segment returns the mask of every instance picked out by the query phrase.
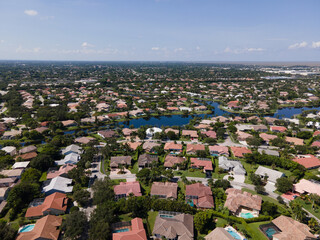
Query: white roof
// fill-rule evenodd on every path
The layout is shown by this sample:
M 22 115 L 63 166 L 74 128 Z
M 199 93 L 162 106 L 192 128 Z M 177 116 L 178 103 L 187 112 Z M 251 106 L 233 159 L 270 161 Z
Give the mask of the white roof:
M 13 169 L 20 168 L 25 168 L 29 165 L 30 161 L 25 161 L 21 162 L 16 162 L 12 167 Z
M 46 193 L 52 190 L 56 190 L 56 191 L 68 193 L 72 192 L 73 188 L 72 186 L 67 186 L 70 185 L 72 183 L 72 179 L 70 179 L 58 176 L 58 177 L 53 178 L 47 186 L 43 187 L 43 189 L 42 191 Z
M 62 154 L 64 154 L 64 155 L 69 152 L 74 152 L 80 154 L 82 152 L 82 148 L 80 146 L 73 144 L 66 147 L 66 148 L 62 150 Z
M 268 177 L 268 181 L 275 182 L 276 182 L 277 179 L 282 177 L 284 176 L 284 172 L 283 174 L 282 172 L 271 169 L 261 166 L 259 166 L 255 173 L 256 174 L 262 176 L 263 176 L 267 175 Z
M 80 159 L 80 155 L 76 153 L 72 152 L 73 153 L 67 154 L 64 158 L 64 159 L 57 161 L 54 162 L 58 165 L 73 164 L 77 164 Z
M 10 153 L 16 150 L 16 147 L 12 146 L 7 146 L 1 149 L 1 150 L 6 152 L 9 153 Z

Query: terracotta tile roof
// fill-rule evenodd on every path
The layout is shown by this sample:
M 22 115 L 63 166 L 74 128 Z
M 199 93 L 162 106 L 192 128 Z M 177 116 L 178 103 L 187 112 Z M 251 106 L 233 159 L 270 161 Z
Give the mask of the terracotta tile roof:
M 289 217 L 281 215 L 277 218 L 273 220 L 272 219 L 272 223 L 278 227 L 281 231 L 280 233 L 273 234 L 273 238 L 275 238 L 279 240 L 290 240 L 294 239 L 296 240 L 317 239 L 314 235 L 310 233 L 310 228 L 305 224 L 299 223 L 301 222 L 296 221 Z
M 251 150 L 247 149 L 249 148 L 243 147 L 230 147 L 232 152 L 235 157 L 239 157 L 240 158 L 244 157 L 244 154 L 248 153 L 252 153 Z
M 182 136 L 189 136 L 194 138 L 198 138 L 198 136 L 197 131 L 193 130 L 182 130 Z
M 207 132 L 203 132 L 203 134 L 210 138 L 212 138 L 216 139 L 217 138 L 216 133 L 215 131 L 205 131 Z
M 45 215 L 45 211 L 46 212 L 50 214 L 51 209 L 58 210 L 62 212 L 65 212 L 67 208 L 67 204 L 68 200 L 67 195 L 62 193 L 56 192 L 46 197 L 43 203 L 40 205 L 33 207 L 28 208 L 25 216 L 26 218 L 37 217 L 44 215 Z
M 214 203 L 212 193 L 211 188 L 207 186 L 205 186 L 201 183 L 194 183 L 196 184 L 187 185 L 186 188 L 186 194 L 185 192 L 186 197 L 186 201 L 188 201 L 189 198 L 187 197 L 190 196 L 197 197 L 197 199 L 192 198 L 193 202 L 197 207 L 202 208 L 212 208 L 214 207 Z
M 310 154 L 306 155 L 303 156 L 299 157 L 298 157 L 292 160 L 302 165 L 306 168 L 308 169 L 318 167 L 320 166 L 320 160 L 314 156 Z
M 196 153 L 196 151 L 202 151 L 200 150 L 204 151 L 205 149 L 205 145 L 201 144 L 187 144 L 186 151 L 188 153 Z
M 204 167 L 202 168 L 206 171 L 213 171 L 212 161 L 210 160 L 203 160 L 196 158 L 190 158 L 191 163 L 191 167 L 198 167 L 196 168 Z
M 30 152 L 28 153 L 27 153 L 17 156 L 16 159 L 20 158 L 24 160 L 30 160 L 36 157 L 37 157 L 37 153 L 35 152 Z
M 260 133 L 259 136 L 266 142 L 268 142 L 276 138 L 278 137 L 275 135 L 268 134 L 264 133 Z
M 65 164 L 60 167 L 58 171 L 54 170 L 55 171 L 49 171 L 47 174 L 47 179 L 51 179 L 61 175 L 66 174 L 71 170 L 76 167 L 77 167 L 76 165 L 72 164 Z
M 153 231 L 152 233 L 155 235 L 158 234 L 158 235 L 166 237 L 166 239 L 176 239 L 176 238 L 180 240 L 193 240 L 194 234 L 193 220 L 193 216 L 189 214 L 179 214 L 177 215 L 176 215 L 171 218 L 164 218 L 159 215 L 156 218 Z
M 58 216 L 50 215 L 48 215 L 38 220 L 37 221 L 33 229 L 29 232 L 19 233 L 18 237 L 15 239 L 20 240 L 28 240 L 45 239 L 58 240 L 60 234 L 60 230 L 59 227 L 61 226 L 62 222 L 62 218 Z
M 110 164 L 111 167 L 118 167 L 119 164 L 126 165 L 130 165 L 131 163 L 132 157 L 130 156 L 113 156 L 115 157 L 111 157 Z
M 183 145 L 181 144 L 176 144 L 173 142 L 167 142 L 164 147 L 164 150 L 172 150 L 181 151 L 183 147 Z
M 186 159 L 183 157 L 176 156 L 172 155 L 167 155 L 165 159 L 164 166 L 167 167 L 171 168 L 172 167 L 176 164 L 183 163 Z
M 96 139 L 92 137 L 79 137 L 75 139 L 75 142 L 83 144 L 87 144 L 92 141 Z
M 304 145 L 303 139 L 296 138 L 294 137 L 290 137 L 286 136 L 285 139 L 286 141 L 295 145 Z
M 141 192 L 140 183 L 136 181 L 137 182 L 120 182 L 120 184 L 119 185 L 115 185 L 114 188 L 115 195 L 121 195 L 126 194 L 124 195 L 128 196 L 132 193 L 135 196 L 142 196 Z
M 286 127 L 280 126 L 271 126 L 270 129 L 271 131 L 280 132 L 284 132 L 288 129 Z
M 213 146 L 209 146 L 209 151 L 212 152 L 216 152 L 220 154 L 229 155 L 229 152 L 228 147 L 224 146 L 215 145 Z
M 228 208 L 231 212 L 236 213 L 240 207 L 244 207 L 260 211 L 261 209 L 262 198 L 260 196 L 256 195 L 252 195 L 252 194 L 247 192 L 243 192 L 240 190 L 232 188 L 230 188 L 226 190 L 227 198 L 224 206 Z
M 135 150 L 143 143 L 139 142 L 123 142 L 124 146 L 126 144 L 133 150 Z
M 151 189 L 150 195 L 163 196 L 164 196 L 167 198 L 171 198 L 176 199 L 177 197 L 177 193 L 178 185 L 177 183 L 165 182 L 153 182 Z
M 140 218 L 135 218 L 131 220 L 131 226 L 130 231 L 125 232 L 113 233 L 113 235 L 112 239 L 115 240 L 147 240 L 146 232 L 144 228 L 142 219 Z

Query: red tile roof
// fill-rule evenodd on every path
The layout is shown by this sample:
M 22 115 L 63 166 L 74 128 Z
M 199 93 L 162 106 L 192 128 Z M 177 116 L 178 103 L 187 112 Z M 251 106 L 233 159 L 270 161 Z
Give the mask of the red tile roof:
M 190 158 L 191 163 L 191 167 L 198 167 L 196 168 L 202 167 L 205 169 L 203 170 L 213 171 L 212 161 L 210 160 L 201 160 L 197 158 Z
M 305 155 L 299 158 L 299 157 L 292 160 L 302 165 L 306 168 L 308 169 L 315 168 L 320 166 L 320 160 L 314 156 L 310 154 L 306 155 Z
M 133 194 L 135 196 L 142 196 L 141 192 L 140 183 L 136 181 L 137 182 L 120 182 L 120 184 L 119 185 L 115 185 L 114 188 L 115 195 L 119 195 L 126 194 L 126 196 L 130 196 L 128 195 Z
M 244 157 L 244 154 L 248 153 L 252 153 L 251 150 L 247 149 L 249 148 L 243 147 L 230 147 L 232 152 L 235 157 L 239 157 L 240 158 Z
M 140 218 L 135 218 L 131 220 L 131 226 L 130 231 L 124 232 L 113 233 L 113 240 L 147 240 L 146 232 L 144 228 L 142 219 Z

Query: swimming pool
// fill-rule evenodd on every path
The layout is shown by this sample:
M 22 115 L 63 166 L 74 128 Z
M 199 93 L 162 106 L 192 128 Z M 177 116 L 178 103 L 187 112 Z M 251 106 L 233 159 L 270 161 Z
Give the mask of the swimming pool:
M 242 239 L 237 233 L 230 229 L 227 229 L 227 232 L 234 238 L 238 240 L 241 240 Z
M 173 218 L 173 216 L 171 215 L 162 215 L 161 213 L 160 217 L 165 218 Z
M 270 238 L 268 239 L 272 239 L 274 234 L 278 232 L 273 228 L 269 228 L 265 231 L 266 235 Z
M 19 233 L 29 232 L 32 231 L 35 225 L 36 224 L 32 224 L 24 226 L 19 230 Z
M 127 232 L 129 231 L 129 228 L 123 228 L 125 229 L 119 229 L 112 232 L 114 233 Z
M 254 218 L 254 215 L 251 213 L 242 213 L 239 215 L 243 218 L 249 219 L 250 218 Z

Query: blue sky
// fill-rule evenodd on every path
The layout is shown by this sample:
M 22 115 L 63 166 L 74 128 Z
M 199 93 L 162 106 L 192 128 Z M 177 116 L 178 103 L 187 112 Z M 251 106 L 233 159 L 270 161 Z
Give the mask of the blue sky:
M 111 61 L 116 60 L 177 61 L 320 61 L 320 1 L 315 0 L 138 0 L 0 0 L 0 59 L 27 60 L 102 60 Z

